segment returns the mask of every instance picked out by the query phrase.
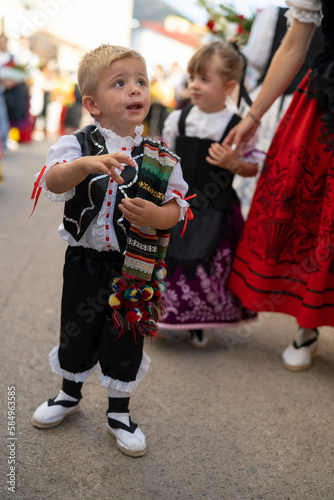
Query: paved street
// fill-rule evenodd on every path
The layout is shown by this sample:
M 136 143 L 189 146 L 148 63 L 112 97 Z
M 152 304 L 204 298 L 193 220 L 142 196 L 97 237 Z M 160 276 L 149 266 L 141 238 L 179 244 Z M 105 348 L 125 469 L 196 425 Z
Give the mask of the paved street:
M 49 370 L 48 353 L 58 342 L 62 266 L 65 248 L 56 231 L 62 216 L 62 205 L 51 202 L 42 196 L 33 217 L 27 220 L 32 208 L 31 193 L 34 173 L 43 166 L 50 142 L 34 142 L 6 155 L 3 162 L 6 179 L 0 187 L 0 305 L 1 353 L 0 364 L 1 432 L 0 497 L 33 500 L 259 500 L 334 500 L 334 328 L 320 328 L 320 350 L 312 368 L 304 373 L 290 373 L 281 366 L 281 352 L 294 336 L 296 324 L 294 319 L 283 315 L 261 314 L 258 321 L 246 327 L 209 332 L 210 342 L 206 350 L 196 350 L 187 344 L 185 333 L 174 333 L 146 345 L 145 350 L 152 360 L 149 372 L 131 399 L 131 415 L 147 436 L 148 449 L 146 457 L 134 459 L 121 454 L 106 431 L 105 418 L 107 395 L 94 374 L 84 385 L 81 410 L 56 428 L 45 430 L 34 429 L 29 420 L 38 405 L 58 392 L 61 378 Z M 7 401 L 15 393 L 15 423 Z M 15 486 L 15 494 L 8 490 L 10 479 Z M 7 423 L 14 434 L 10 436 Z

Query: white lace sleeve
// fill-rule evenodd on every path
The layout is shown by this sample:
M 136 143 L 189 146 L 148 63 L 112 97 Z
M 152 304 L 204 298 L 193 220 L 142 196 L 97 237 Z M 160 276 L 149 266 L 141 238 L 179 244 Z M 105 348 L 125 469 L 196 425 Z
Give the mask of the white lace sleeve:
M 162 204 L 166 203 L 172 199 L 175 198 L 180 208 L 180 215 L 179 220 L 183 220 L 185 217 L 187 209 L 190 205 L 184 199 L 188 190 L 188 185 L 183 178 L 182 172 L 181 168 L 180 163 L 177 163 L 170 177 L 168 186 Z
M 56 164 L 70 162 L 82 156 L 81 148 L 75 136 L 71 135 L 63 136 L 51 147 L 46 160 L 45 170 L 39 182 L 39 186 L 44 189 L 44 195 L 52 201 L 60 202 L 64 202 L 72 198 L 75 193 L 75 188 L 72 189 L 64 193 L 56 194 L 48 190 L 45 180 L 47 172 Z M 35 175 L 35 181 L 39 178 L 40 172 Z
M 301 22 L 306 23 L 313 23 L 317 27 L 321 25 L 322 20 L 320 11 L 321 7 L 321 2 L 318 0 L 287 0 L 286 2 L 289 7 L 291 7 L 285 14 L 288 22 L 288 26 L 290 26 L 294 18 Z

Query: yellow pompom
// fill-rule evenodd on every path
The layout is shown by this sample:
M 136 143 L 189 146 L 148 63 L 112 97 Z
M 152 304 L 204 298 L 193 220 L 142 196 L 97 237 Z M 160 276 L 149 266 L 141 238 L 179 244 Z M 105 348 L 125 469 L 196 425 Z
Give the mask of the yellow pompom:
M 121 303 L 117 296 L 117 294 L 111 294 L 109 298 L 109 303 L 110 307 L 116 307 L 120 305 Z
M 150 300 L 153 296 L 154 292 L 152 287 L 148 285 L 146 285 L 141 287 L 142 295 L 142 299 L 146 301 Z

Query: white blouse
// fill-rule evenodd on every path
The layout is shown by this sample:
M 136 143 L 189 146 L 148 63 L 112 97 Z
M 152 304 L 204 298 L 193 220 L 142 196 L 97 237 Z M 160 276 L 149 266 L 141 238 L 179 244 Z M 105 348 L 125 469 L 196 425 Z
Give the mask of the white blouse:
M 77 242 L 65 229 L 62 222 L 58 228 L 58 231 L 62 239 L 72 246 L 82 246 L 100 251 L 120 250 L 113 224 L 106 224 L 107 220 L 112 222 L 118 185 L 111 179 L 100 211 L 90 224 L 81 239 Z M 51 147 L 47 157 L 45 171 L 39 183 L 40 186 L 44 188 L 44 194 L 53 201 L 62 202 L 69 200 L 75 195 L 75 188 L 61 194 L 55 194 L 48 190 L 45 181 L 46 174 L 56 163 L 70 162 L 82 156 L 81 146 L 74 135 L 64 135 Z M 95 124 L 105 139 L 107 151 L 111 154 L 118 152 L 122 152 L 130 156 L 133 148 L 141 144 L 142 140 L 143 126 L 136 127 L 135 137 L 121 137 L 110 130 L 104 129 L 97 121 Z M 170 177 L 169 182 L 162 204 L 163 204 L 175 198 L 180 208 L 180 221 L 185 218 L 186 211 L 189 205 L 184 199 L 188 190 L 188 185 L 183 178 L 179 161 L 174 168 Z M 174 193 L 174 189 L 182 195 L 182 198 Z M 35 175 L 35 181 L 38 177 L 39 173 Z M 122 173 L 117 168 L 117 173 Z
M 247 44 L 242 47 L 242 52 L 247 58 L 248 64 L 260 71 L 264 71 L 270 55 L 271 48 L 273 44 L 274 38 L 279 12 L 279 7 L 273 5 L 268 7 L 267 7 L 257 13 L 253 24 Z

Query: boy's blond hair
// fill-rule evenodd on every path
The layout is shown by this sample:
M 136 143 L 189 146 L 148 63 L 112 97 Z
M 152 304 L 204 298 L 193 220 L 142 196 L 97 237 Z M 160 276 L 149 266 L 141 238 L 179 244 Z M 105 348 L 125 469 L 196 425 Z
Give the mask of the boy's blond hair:
M 187 69 L 189 74 L 192 75 L 196 74 L 205 75 L 212 63 L 212 59 L 215 57 L 219 62 L 218 72 L 224 84 L 232 80 L 239 82 L 243 69 L 244 62 L 242 57 L 235 47 L 230 43 L 220 40 L 205 45 L 198 49 L 196 53 L 192 57 L 188 63 Z
M 103 44 L 84 55 L 81 60 L 78 67 L 78 84 L 82 96 L 90 95 L 94 96 L 100 75 L 102 70 L 110 67 L 113 62 L 122 58 L 131 57 L 135 58 L 141 61 L 146 69 L 146 63 L 144 58 L 136 51 L 126 47 L 106 44 Z

